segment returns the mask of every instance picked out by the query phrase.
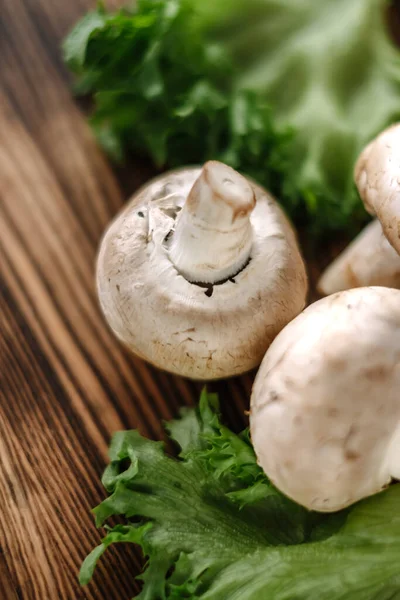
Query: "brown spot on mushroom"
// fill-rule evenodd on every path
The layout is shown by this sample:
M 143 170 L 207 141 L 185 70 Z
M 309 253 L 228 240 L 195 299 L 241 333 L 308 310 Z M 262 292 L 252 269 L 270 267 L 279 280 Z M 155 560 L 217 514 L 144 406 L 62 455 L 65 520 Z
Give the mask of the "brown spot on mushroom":
M 357 432 L 357 428 L 355 425 L 351 425 L 347 434 L 343 441 L 343 452 L 346 459 L 351 460 L 356 460 L 360 456 L 358 452 L 351 448 L 353 438 Z
M 269 393 L 268 398 L 268 402 L 277 402 L 281 400 L 281 396 L 274 390 L 271 390 Z
M 363 370 L 362 373 L 367 379 L 374 381 L 379 381 L 386 378 L 390 372 L 390 366 L 383 364 L 378 364 Z
M 336 356 L 330 358 L 329 363 L 332 370 L 340 372 L 344 370 L 346 368 L 347 362 L 345 359 Z
M 353 450 L 349 449 L 345 449 L 344 454 L 345 458 L 349 461 L 354 461 L 359 459 L 360 458 L 360 454 L 357 452 Z
M 328 416 L 334 418 L 338 416 L 339 414 L 339 410 L 337 408 L 333 407 L 328 409 Z
M 346 266 L 346 270 L 348 279 L 350 286 L 348 287 L 355 287 L 353 288 L 360 286 L 359 281 L 352 268 L 350 263 L 349 262 Z
M 265 398 L 262 399 L 262 401 L 256 404 L 253 404 L 253 409 L 259 411 L 263 409 L 267 406 L 274 403 L 279 402 L 283 399 L 282 398 L 276 391 L 277 390 L 270 390 L 267 394 Z
M 293 423 L 296 425 L 301 425 L 303 421 L 302 416 L 300 415 L 296 415 L 293 420 Z
M 118 284 L 116 284 L 116 288 L 119 293 L 120 291 L 120 285 Z

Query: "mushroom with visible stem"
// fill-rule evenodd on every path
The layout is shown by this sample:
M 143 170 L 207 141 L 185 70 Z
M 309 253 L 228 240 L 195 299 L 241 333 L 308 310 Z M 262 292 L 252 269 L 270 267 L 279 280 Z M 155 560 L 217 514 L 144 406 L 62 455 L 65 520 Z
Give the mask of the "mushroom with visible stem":
M 240 374 L 258 365 L 271 342 L 280 330 L 304 308 L 307 289 L 305 269 L 292 228 L 276 201 L 262 188 L 222 163 L 210 161 L 203 168 L 191 167 L 167 173 L 149 183 L 136 194 L 107 230 L 101 244 L 97 265 L 97 285 L 100 303 L 107 321 L 117 337 L 136 354 L 162 369 L 196 379 L 215 379 Z
M 379 285 L 400 288 L 400 124 L 396 124 L 383 132 L 364 149 L 357 162 L 355 169 L 355 180 L 361 197 L 368 212 L 377 216 L 377 220 L 373 221 L 325 271 L 318 282 L 318 288 L 324 295 L 349 288 L 373 285 Z
M 269 348 L 257 374 L 252 393 L 250 420 L 251 438 L 260 465 L 277 488 L 298 503 L 310 509 L 325 512 L 336 511 L 385 488 L 392 479 L 400 479 L 400 291 L 382 287 L 354 289 L 337 293 L 315 302 L 283 329 Z
M 382 286 L 400 289 L 400 257 L 388 241 L 383 233 L 381 223 L 377 220 L 373 220 L 334 261 L 325 271 L 318 282 L 318 288 L 324 295 L 361 286 Z

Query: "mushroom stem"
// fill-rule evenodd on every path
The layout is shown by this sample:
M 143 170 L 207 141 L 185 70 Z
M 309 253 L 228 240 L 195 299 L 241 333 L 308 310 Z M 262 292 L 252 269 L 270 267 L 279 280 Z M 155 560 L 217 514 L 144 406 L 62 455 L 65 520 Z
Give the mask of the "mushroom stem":
M 400 257 L 384 236 L 380 222 L 376 220 L 368 225 L 338 257 L 326 269 L 318 282 L 317 287 L 321 294 L 328 295 L 340 291 L 357 287 L 370 286 L 382 286 L 400 289 Z
M 212 284 L 233 277 L 245 266 L 250 257 L 252 242 L 252 229 L 250 216 L 255 204 L 254 190 L 248 180 L 231 168 L 217 161 L 210 161 L 205 164 L 198 178 L 195 182 L 177 219 L 174 231 L 169 242 L 169 256 L 179 273 L 191 282 Z

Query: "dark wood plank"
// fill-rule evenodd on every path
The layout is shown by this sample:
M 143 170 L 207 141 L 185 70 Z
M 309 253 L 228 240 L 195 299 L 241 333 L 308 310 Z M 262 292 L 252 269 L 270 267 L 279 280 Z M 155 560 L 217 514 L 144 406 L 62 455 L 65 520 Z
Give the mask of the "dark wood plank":
M 126 353 L 108 331 L 98 310 L 93 278 L 96 249 L 104 227 L 124 201 L 110 166 L 96 146 L 83 117 L 70 93 L 69 80 L 59 57 L 59 42 L 72 23 L 89 7 L 89 2 L 14 1 L 2 3 L 0 41 L 0 182 L 3 291 L 1 299 L 2 330 L 1 363 L 2 381 L 0 407 L 0 553 L 1 561 L 0 580 L 1 598 L 20 598 L 24 600 L 130 598 L 137 589 L 133 576 L 140 571 L 141 561 L 129 547 L 111 553 L 98 572 L 95 583 L 82 591 L 76 578 L 83 557 L 100 539 L 89 510 L 105 496 L 99 480 L 106 461 L 107 446 L 113 430 L 135 426 L 151 437 L 162 437 L 161 420 L 176 415 L 179 405 L 196 401 L 199 386 L 155 371 Z M 131 186 L 136 187 L 148 177 L 149 169 L 132 166 Z
M 9 572 L 7 566 L 5 559 L 2 553 L 0 551 L 0 587 L 2 594 L 3 600 L 18 600 L 17 592 L 14 586 Z

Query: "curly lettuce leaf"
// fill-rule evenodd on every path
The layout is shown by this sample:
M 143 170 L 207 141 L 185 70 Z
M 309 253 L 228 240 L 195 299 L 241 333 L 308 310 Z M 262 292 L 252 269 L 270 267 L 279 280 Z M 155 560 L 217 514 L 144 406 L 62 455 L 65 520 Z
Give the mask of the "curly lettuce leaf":
M 114 437 L 110 450 L 111 462 L 104 473 L 103 482 L 110 495 L 94 511 L 99 528 L 114 515 L 123 515 L 126 523 L 109 529 L 101 544 L 87 558 L 82 566 L 80 578 L 82 584 L 89 583 L 97 562 L 110 544 L 122 542 L 138 544 L 147 558 L 140 600 L 266 600 L 393 600 L 400 597 L 400 485 L 396 485 L 375 497 L 357 504 L 352 509 L 329 515 L 311 513 L 286 498 L 275 489 L 258 466 L 247 432 L 237 435 L 221 424 L 217 396 L 203 392 L 198 409 L 184 410 L 181 419 L 167 424 L 170 435 L 181 448 L 178 459 L 166 456 L 162 443 L 144 439 L 136 431 L 120 432 Z
M 127 149 L 147 153 L 159 168 L 167 165 L 172 167 L 194 163 L 201 163 L 212 157 L 220 159 L 258 179 L 261 177 L 271 190 L 277 192 L 289 159 L 289 145 L 291 134 L 288 129 L 276 130 L 269 106 L 251 90 L 232 90 L 233 67 L 227 54 L 220 45 L 205 40 L 196 20 L 193 6 L 186 0 L 139 0 L 135 9 L 125 9 L 116 13 L 108 13 L 101 7 L 87 15 L 77 25 L 64 42 L 64 57 L 71 70 L 78 75 L 77 92 L 94 94 L 95 109 L 90 121 L 101 144 L 114 159 L 122 160 Z
M 385 0 L 247 0 L 138 0 L 135 6 L 110 14 L 101 5 L 79 22 L 64 42 L 64 59 L 78 78 L 78 92 L 93 94 L 95 106 L 91 122 L 101 144 L 115 160 L 122 160 L 126 151 L 132 150 L 149 155 L 158 167 L 186 165 L 216 158 L 251 176 L 276 194 L 297 224 L 307 224 L 317 235 L 327 231 L 355 229 L 366 218 L 353 183 L 352 171 L 358 153 L 373 136 L 400 116 L 400 54 L 389 39 L 384 16 Z
M 400 53 L 389 38 L 385 9 L 389 3 L 385 0 L 328 0 L 319 3 L 312 0 L 256 0 L 244 3 L 238 0 L 216 3 L 211 0 L 202 0 L 198 9 L 207 31 L 213 30 L 213 38 L 223 43 L 225 49 L 238 67 L 235 87 L 255 90 L 271 104 L 278 126 L 290 125 L 296 133 L 293 145 L 293 168 L 296 172 L 294 187 L 301 190 L 310 215 L 328 220 L 340 217 L 343 228 L 359 206 L 353 183 L 353 167 L 360 151 L 376 134 L 400 117 Z

